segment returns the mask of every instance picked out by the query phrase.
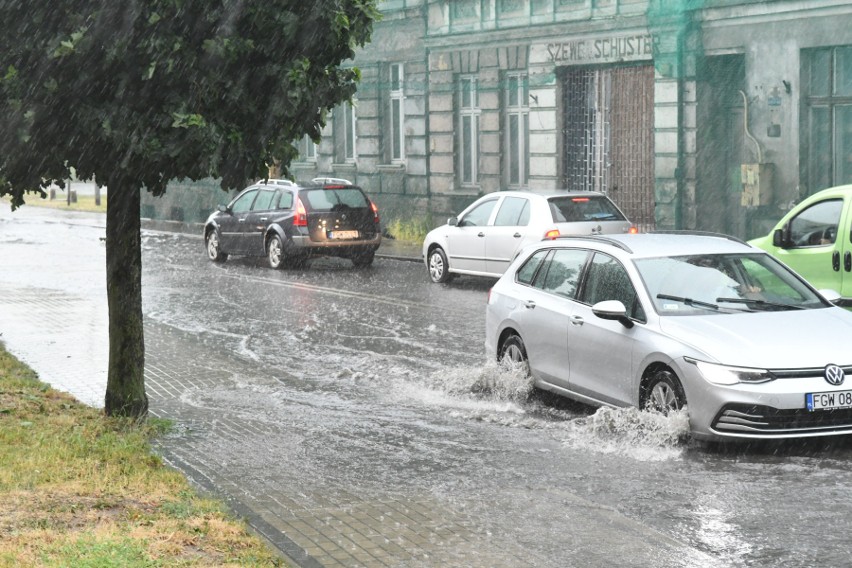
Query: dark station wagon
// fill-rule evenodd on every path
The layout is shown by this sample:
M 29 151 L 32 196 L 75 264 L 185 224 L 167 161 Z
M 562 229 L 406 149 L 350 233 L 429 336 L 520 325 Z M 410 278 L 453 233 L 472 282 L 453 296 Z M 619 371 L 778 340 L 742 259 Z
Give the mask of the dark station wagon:
M 229 255 L 266 256 L 271 268 L 300 267 L 312 256 L 330 256 L 350 259 L 356 267 L 368 267 L 373 261 L 375 252 L 381 243 L 380 220 L 377 207 L 360 188 L 343 180 L 321 180 L 296 184 L 287 180 L 263 180 L 245 189 L 227 205 L 221 205 L 205 222 L 203 233 L 208 257 L 215 262 L 225 261 Z

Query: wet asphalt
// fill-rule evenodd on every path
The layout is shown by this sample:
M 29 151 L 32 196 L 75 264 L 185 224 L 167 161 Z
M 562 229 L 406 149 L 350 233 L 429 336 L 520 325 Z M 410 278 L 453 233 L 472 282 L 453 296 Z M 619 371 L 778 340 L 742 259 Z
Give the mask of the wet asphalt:
M 178 227 L 147 223 L 142 240 L 147 389 L 153 415 L 174 421 L 173 432 L 157 442 L 157 451 L 199 486 L 221 497 L 293 564 L 307 566 L 852 566 L 844 544 L 850 508 L 850 449 L 842 444 L 729 451 L 696 446 L 678 439 L 680 423 L 657 423 L 631 412 L 600 413 L 532 392 L 521 378 L 495 370 L 484 359 L 481 340 L 488 280 L 460 279 L 447 287 L 429 284 L 417 248 L 385 243 L 373 268 L 359 272 L 343 261 L 318 261 L 299 271 L 271 271 L 260 261 L 233 258 L 221 266 L 206 261 L 199 235 L 167 232 Z M 0 201 L 0 339 L 47 382 L 91 405 L 102 406 L 108 355 L 102 215 L 26 208 L 14 213 Z

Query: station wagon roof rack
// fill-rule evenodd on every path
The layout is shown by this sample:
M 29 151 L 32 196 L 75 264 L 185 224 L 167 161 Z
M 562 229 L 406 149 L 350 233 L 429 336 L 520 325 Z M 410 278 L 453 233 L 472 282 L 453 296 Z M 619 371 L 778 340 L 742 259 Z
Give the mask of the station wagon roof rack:
M 614 246 L 623 250 L 628 253 L 632 254 L 633 252 L 627 245 L 622 242 L 603 235 L 559 235 L 552 240 L 575 239 L 592 240 L 602 242 Z
M 744 245 L 751 246 L 746 242 L 736 237 L 722 233 L 707 231 L 685 230 L 654 230 L 649 232 L 652 234 L 665 234 L 680 235 L 703 236 L 722 238 Z
M 275 185 L 294 186 L 295 184 L 293 181 L 285 179 L 277 179 L 269 178 L 267 179 L 261 179 L 256 182 L 257 184 L 270 185 Z

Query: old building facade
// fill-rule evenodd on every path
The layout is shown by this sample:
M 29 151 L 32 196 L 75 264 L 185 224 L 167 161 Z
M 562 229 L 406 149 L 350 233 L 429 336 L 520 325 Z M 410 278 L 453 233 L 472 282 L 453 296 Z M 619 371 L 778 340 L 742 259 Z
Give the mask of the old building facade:
M 318 145 L 307 139 L 300 142 L 301 156 L 290 168 L 295 177 L 334 176 L 353 180 L 373 195 L 388 218 L 430 215 L 436 225 L 484 193 L 517 188 L 595 189 L 609 194 L 641 228 L 713 230 L 748 238 L 760 234 L 794 202 L 822 188 L 852 182 L 852 4 L 844 0 L 386 0 L 379 3 L 385 18 L 376 24 L 372 42 L 353 61 L 363 78 L 356 99 L 333 111 Z

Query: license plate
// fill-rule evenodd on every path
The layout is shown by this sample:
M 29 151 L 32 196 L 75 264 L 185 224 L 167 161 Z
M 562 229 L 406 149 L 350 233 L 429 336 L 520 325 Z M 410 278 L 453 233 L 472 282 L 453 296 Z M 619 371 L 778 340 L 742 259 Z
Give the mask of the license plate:
M 806 394 L 806 406 L 809 411 L 852 408 L 852 391 L 836 391 L 834 392 L 810 393 Z
M 347 231 L 330 231 L 328 234 L 328 238 L 333 239 L 357 239 L 359 236 L 359 232 L 355 230 L 349 230 Z

